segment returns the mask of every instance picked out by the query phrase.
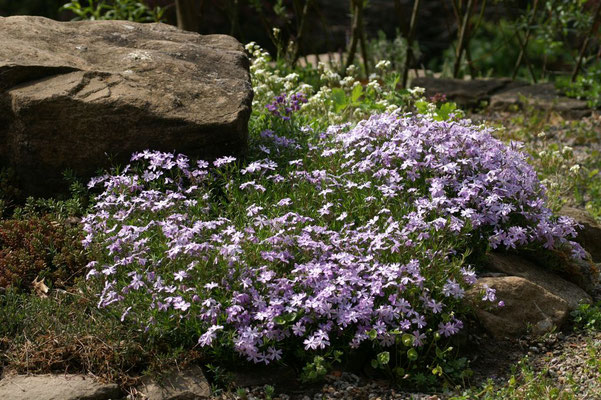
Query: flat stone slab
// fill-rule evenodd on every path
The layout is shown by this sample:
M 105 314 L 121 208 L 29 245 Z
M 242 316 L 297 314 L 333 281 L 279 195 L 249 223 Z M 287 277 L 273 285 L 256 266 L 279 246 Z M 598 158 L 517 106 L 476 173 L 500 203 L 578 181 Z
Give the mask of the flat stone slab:
M 447 99 L 455 102 L 461 106 L 468 107 L 479 106 L 481 102 L 489 100 L 494 93 L 510 88 L 514 88 L 526 85 L 526 83 L 518 81 L 513 81 L 508 78 L 474 79 L 467 80 L 446 78 L 426 77 L 419 77 L 412 80 L 411 85 L 414 87 L 421 87 L 425 89 L 425 94 L 428 98 L 438 94 L 442 94 L 446 95 Z
M 577 119 L 590 115 L 592 111 L 587 105 L 585 101 L 567 97 L 560 94 L 552 83 L 545 83 L 541 84 L 529 85 L 505 90 L 491 96 L 490 101 L 490 108 L 500 110 L 506 110 L 512 107 L 522 107 L 526 104 L 532 105 L 536 108 L 544 110 L 557 112 L 565 117 Z
M 35 195 L 55 192 L 58 186 L 65 185 L 62 175 L 67 168 L 84 177 L 94 176 L 99 167 L 108 167 L 111 163 L 125 164 L 133 152 L 145 150 L 175 151 L 207 159 L 244 152 L 247 144 L 247 127 L 253 95 L 249 73 L 249 62 L 242 46 L 236 39 L 225 35 L 203 35 L 179 30 L 167 24 L 142 24 L 126 21 L 94 21 L 60 22 L 40 17 L 26 16 L 0 17 L 0 153 L 0 160 L 14 168 L 26 193 Z
M 164 380 L 159 383 L 152 380 L 147 380 L 136 390 L 147 400 L 187 400 L 208 399 L 211 395 L 210 385 L 207 380 L 201 368 L 197 366 L 194 366 L 183 370 L 172 372 Z
M 123 395 L 120 390 L 118 385 L 114 384 L 103 384 L 96 381 L 93 378 L 80 375 L 36 375 L 32 376 L 20 375 L 11 375 L 3 378 L 0 382 L 0 399 L 7 400 L 113 400 L 122 399 Z
M 508 78 L 470 79 L 466 80 L 460 79 L 430 77 L 419 77 L 412 80 L 411 86 L 424 87 L 426 97 L 431 97 L 440 94 L 446 95 L 447 99 L 455 102 L 462 107 L 478 107 L 484 102 L 488 102 L 491 109 L 496 110 L 509 111 L 521 108 L 526 104 L 530 105 L 538 109 L 557 112 L 567 118 L 575 119 L 590 115 L 592 111 L 585 101 L 572 98 L 561 95 L 552 83 L 532 84 L 521 81 L 513 81 Z

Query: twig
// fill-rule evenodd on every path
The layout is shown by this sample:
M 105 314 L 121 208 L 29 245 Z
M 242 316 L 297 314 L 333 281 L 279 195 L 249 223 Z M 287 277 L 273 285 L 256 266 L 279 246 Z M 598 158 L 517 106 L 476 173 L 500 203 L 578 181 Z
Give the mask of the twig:
M 520 67 L 522 63 L 522 60 L 526 58 L 526 48 L 528 44 L 531 32 L 530 27 L 534 21 L 538 5 L 538 0 L 534 0 L 532 11 L 532 13 L 528 21 L 528 25 L 526 31 L 526 35 L 523 43 L 516 29 L 516 35 L 520 44 L 520 52 L 517 59 L 512 76 L 512 80 L 515 80 Z M 533 72 L 530 62 L 526 61 L 534 82 L 536 83 L 536 79 Z
M 294 56 L 292 62 L 292 67 L 295 66 L 300 56 L 301 48 L 303 42 L 306 23 L 305 24 L 307 17 L 309 8 L 312 4 L 312 0 L 306 0 L 304 5 L 300 19 L 300 23 L 298 27 L 298 34 L 296 40 L 296 46 Z
M 590 39 L 595 33 L 598 28 L 599 23 L 599 19 L 601 15 L 601 0 L 597 5 L 594 16 L 590 31 L 583 42 L 582 46 L 580 50 L 579 57 L 571 77 L 571 81 L 574 82 L 578 74 L 581 67 L 584 56 Z

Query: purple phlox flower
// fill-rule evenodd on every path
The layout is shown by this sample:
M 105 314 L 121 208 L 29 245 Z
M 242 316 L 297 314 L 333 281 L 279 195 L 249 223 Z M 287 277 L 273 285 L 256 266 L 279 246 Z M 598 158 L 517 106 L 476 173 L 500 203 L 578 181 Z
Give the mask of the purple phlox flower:
M 220 325 L 212 325 L 205 333 L 200 336 L 198 343 L 201 347 L 203 347 L 211 345 L 213 341 L 216 337 L 216 332 L 224 329 L 224 327 Z
M 438 333 L 446 337 L 449 337 L 459 332 L 462 326 L 463 325 L 458 323 L 461 321 L 449 321 L 451 322 L 443 323 L 444 322 L 439 323 L 438 329 Z
M 213 165 L 218 168 L 222 166 L 236 161 L 236 158 L 231 156 L 227 156 L 216 159 L 213 163 Z
M 323 349 L 328 346 L 329 346 L 330 342 L 329 341 L 329 337 L 327 333 L 320 329 L 315 333 L 307 338 L 304 342 L 306 350 L 312 349 L 314 350 L 319 348 Z
M 181 282 L 182 281 L 188 277 L 188 273 L 186 271 L 182 270 L 175 273 L 174 274 L 174 279 Z
M 496 291 L 494 288 L 490 288 L 487 284 L 483 285 L 484 293 L 483 297 L 482 298 L 483 301 L 487 301 L 494 302 L 496 299 Z
M 458 298 L 462 298 L 464 295 L 464 291 L 461 287 L 454 279 L 447 280 L 447 282 L 443 287 L 443 291 L 442 289 L 443 294 L 447 297 L 451 296 L 460 299 Z

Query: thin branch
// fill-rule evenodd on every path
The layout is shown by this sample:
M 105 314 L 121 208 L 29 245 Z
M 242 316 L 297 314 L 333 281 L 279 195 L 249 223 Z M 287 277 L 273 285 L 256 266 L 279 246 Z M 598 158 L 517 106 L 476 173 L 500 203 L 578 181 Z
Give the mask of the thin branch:
M 300 56 L 301 48 L 304 38 L 305 29 L 307 25 L 306 21 L 309 9 L 312 4 L 313 0 L 306 0 L 304 5 L 300 19 L 300 23 L 298 29 L 298 34 L 296 40 L 296 44 L 295 53 L 292 62 L 292 66 L 295 66 Z
M 534 0 L 532 11 L 532 14 L 529 19 L 525 38 L 523 42 L 522 42 L 518 32 L 516 30 L 516 35 L 520 44 L 520 52 L 516 61 L 513 72 L 512 76 L 512 80 L 515 80 L 523 59 L 526 57 L 526 51 L 530 36 L 531 32 L 530 26 L 533 24 L 535 18 L 538 5 L 538 0 Z M 533 72 L 532 68 L 529 62 L 527 62 L 528 68 L 535 83 L 536 83 L 536 79 Z
M 571 81 L 574 82 L 580 70 L 585 53 L 590 39 L 595 33 L 598 29 L 599 21 L 601 14 L 601 0 L 597 5 L 594 16 L 590 31 L 583 42 L 580 52 L 578 60 L 574 69 L 571 77 Z

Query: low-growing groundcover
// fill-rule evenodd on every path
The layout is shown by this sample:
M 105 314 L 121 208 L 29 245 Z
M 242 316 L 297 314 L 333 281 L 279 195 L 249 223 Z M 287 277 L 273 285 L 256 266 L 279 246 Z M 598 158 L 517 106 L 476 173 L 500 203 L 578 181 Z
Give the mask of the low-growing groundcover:
M 310 362 L 304 372 L 314 377 L 325 359 L 335 359 L 360 347 L 378 355 L 374 364 L 419 383 L 425 369 L 445 377 L 446 341 L 461 330 L 468 306 L 461 298 L 476 279 L 475 269 L 466 262 L 470 254 L 481 254 L 489 248 L 534 246 L 567 247 L 579 258 L 584 250 L 568 239 L 575 235 L 573 220 L 553 217 L 545 205 L 545 189 L 516 145 L 507 146 L 492 137 L 489 129 L 474 126 L 468 121 L 437 121 L 425 115 L 377 114 L 360 123 L 331 126 L 326 132 L 313 132 L 312 128 L 295 129 L 287 118 L 288 130 L 263 132 L 257 145 L 265 157 L 243 162 L 227 156 L 210 163 L 192 162 L 184 155 L 147 151 L 134 155 L 125 170 L 93 179 L 89 186 L 102 188 L 91 213 L 84 218 L 85 242 L 91 256 L 88 277 L 99 293 L 98 306 L 140 325 L 151 337 L 172 337 L 184 346 L 199 346 L 208 357 L 224 361 L 236 355 L 250 362 L 268 364 L 282 360 L 298 359 Z M 500 307 L 491 288 L 483 292 L 483 300 Z

